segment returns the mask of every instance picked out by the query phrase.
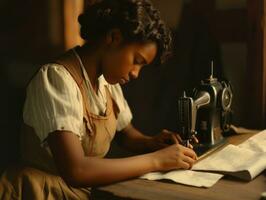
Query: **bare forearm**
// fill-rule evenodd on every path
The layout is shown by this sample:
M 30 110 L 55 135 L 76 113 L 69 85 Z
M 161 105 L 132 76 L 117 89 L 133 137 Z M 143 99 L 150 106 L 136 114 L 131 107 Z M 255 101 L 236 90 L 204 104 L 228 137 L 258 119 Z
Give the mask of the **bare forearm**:
M 147 172 L 157 170 L 157 161 L 155 153 L 151 153 L 142 155 L 119 159 L 106 159 L 94 157 L 90 157 L 84 156 L 84 152 L 77 136 L 76 136 L 70 132 L 65 131 L 61 132 L 55 132 L 50 134 L 48 138 L 48 143 L 52 152 L 56 165 L 59 171 L 62 176 L 70 185 L 77 186 L 86 186 L 84 187 L 106 184 L 138 176 L 143 174 Z
M 75 171 L 73 177 L 75 177 L 75 185 L 82 186 L 93 186 L 107 184 L 123 180 L 134 177 L 136 177 L 148 172 L 157 170 L 157 166 L 154 158 L 151 152 L 150 154 L 146 154 L 142 155 L 125 158 L 119 159 L 104 159 L 92 157 L 85 157 L 83 161 L 78 170 Z
M 166 147 L 172 144 L 177 144 L 181 142 L 182 142 L 182 140 L 178 134 L 167 130 L 165 129 L 162 130 L 161 133 L 152 137 L 144 135 L 139 131 L 133 127 L 134 126 L 130 124 L 125 128 L 124 128 L 121 135 L 122 139 L 121 138 L 121 143 L 130 150 L 140 153 L 152 152 Z
M 52 133 L 48 137 L 48 142 L 56 165 L 63 178 L 72 186 L 81 186 L 86 187 L 107 184 L 139 176 L 145 173 L 153 171 L 169 170 L 179 168 L 185 168 L 187 169 L 192 166 L 196 156 L 192 150 L 177 144 L 172 145 L 159 151 L 142 155 L 118 159 L 105 159 L 94 157 L 86 157 L 83 150 L 78 137 L 71 132 L 63 131 L 57 131 Z

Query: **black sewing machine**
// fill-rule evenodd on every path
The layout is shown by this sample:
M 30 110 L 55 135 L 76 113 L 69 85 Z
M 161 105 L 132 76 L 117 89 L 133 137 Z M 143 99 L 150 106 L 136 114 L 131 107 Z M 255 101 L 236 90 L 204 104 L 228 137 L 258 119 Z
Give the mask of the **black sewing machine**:
M 213 77 L 213 64 L 210 77 L 205 80 L 202 80 L 198 87 L 194 88 L 192 97 L 187 97 L 184 91 L 183 96 L 179 98 L 178 103 L 178 126 L 181 137 L 185 146 L 189 146 L 195 136 L 200 142 L 196 144 L 193 144 L 193 148 L 199 157 L 220 147 L 226 143 L 226 139 L 223 137 L 223 133 L 228 132 L 230 128 L 232 113 L 231 105 L 233 96 L 231 86 L 229 82 L 223 81 L 219 81 Z

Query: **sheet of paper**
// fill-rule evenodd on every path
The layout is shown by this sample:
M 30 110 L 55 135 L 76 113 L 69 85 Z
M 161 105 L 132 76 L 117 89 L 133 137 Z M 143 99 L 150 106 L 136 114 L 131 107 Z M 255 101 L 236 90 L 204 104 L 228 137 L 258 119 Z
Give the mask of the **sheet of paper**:
M 202 172 L 198 172 L 189 170 L 176 170 L 165 173 L 157 172 L 155 172 L 149 173 L 142 176 L 140 178 L 144 179 L 153 180 L 168 179 L 174 181 L 174 182 L 192 186 L 199 187 L 205 187 L 207 188 L 213 186 L 217 181 L 223 177 L 223 175 L 219 174 Z
M 241 144 L 237 146 L 239 146 L 239 147 L 251 150 L 257 152 L 266 152 L 266 130 L 265 130 L 263 131 L 262 131 L 250 138 Z

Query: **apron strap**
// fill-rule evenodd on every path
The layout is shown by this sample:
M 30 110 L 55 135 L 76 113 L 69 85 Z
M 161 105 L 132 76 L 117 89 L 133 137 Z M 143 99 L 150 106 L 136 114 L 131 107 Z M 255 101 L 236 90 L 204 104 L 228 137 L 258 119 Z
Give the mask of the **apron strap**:
M 87 133 L 90 135 L 93 135 L 94 131 L 93 130 L 93 124 L 89 116 L 90 111 L 88 103 L 89 102 L 87 97 L 86 90 L 86 86 L 84 82 L 84 77 L 82 71 L 82 69 L 78 60 L 77 59 L 76 55 L 74 54 L 73 50 L 69 50 L 69 51 L 57 59 L 56 59 L 55 63 L 57 63 L 63 66 L 71 75 L 77 84 L 80 90 L 83 100 L 83 116 L 87 124 L 86 127 L 89 129 Z

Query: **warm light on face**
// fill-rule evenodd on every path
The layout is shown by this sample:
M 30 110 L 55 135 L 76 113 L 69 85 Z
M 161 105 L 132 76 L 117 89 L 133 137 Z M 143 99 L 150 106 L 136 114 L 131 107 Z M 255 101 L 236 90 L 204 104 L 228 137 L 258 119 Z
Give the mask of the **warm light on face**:
M 131 43 L 115 49 L 113 49 L 106 53 L 102 65 L 103 70 L 103 74 L 107 82 L 111 84 L 115 84 L 117 83 L 124 84 L 128 82 L 132 79 L 137 79 L 142 68 L 146 65 L 150 64 L 154 59 L 156 55 L 157 51 L 157 47 L 156 43 L 152 42 L 148 42 L 146 43 Z

